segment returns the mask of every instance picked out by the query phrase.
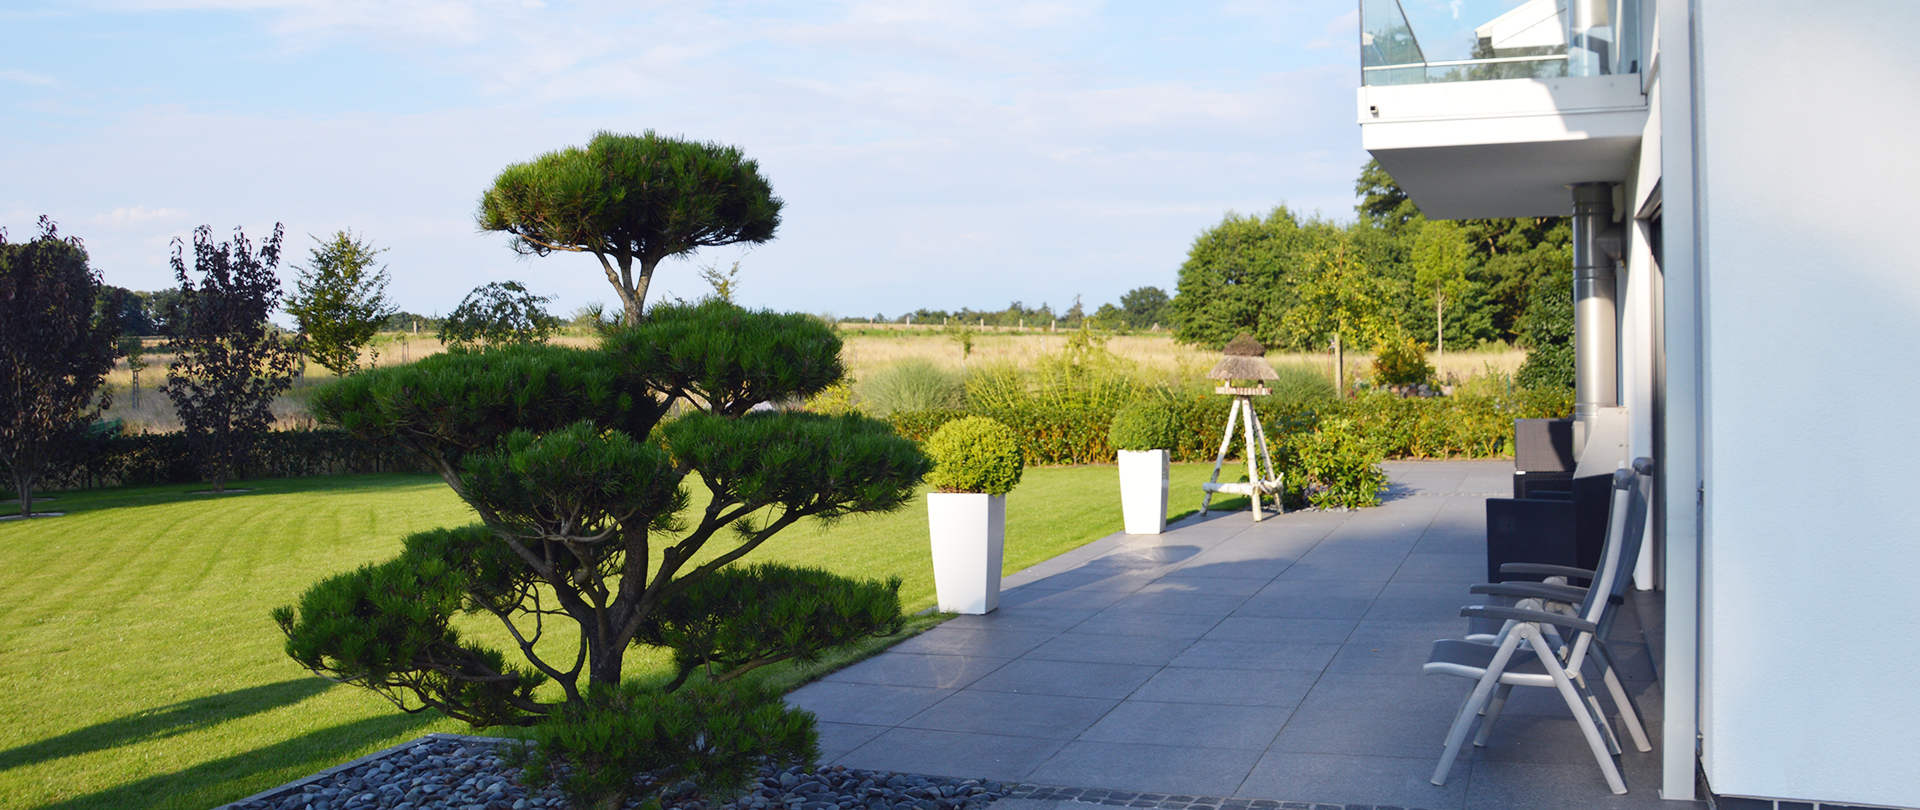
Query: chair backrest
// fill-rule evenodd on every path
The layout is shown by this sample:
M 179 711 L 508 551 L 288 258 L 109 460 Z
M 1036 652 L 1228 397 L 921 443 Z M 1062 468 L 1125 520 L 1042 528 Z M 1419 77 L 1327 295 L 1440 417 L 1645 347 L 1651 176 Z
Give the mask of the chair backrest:
M 1621 468 L 1613 475 L 1607 537 L 1600 564 L 1578 610 L 1579 617 L 1594 624 L 1603 635 L 1612 624 L 1615 606 L 1619 604 L 1630 577 L 1628 573 L 1637 561 L 1645 527 L 1651 483 L 1652 462 L 1645 459 L 1636 459 L 1634 469 Z M 1581 666 L 1594 634 L 1582 631 L 1576 635 L 1566 660 L 1569 671 Z M 1645 462 L 1645 471 L 1641 470 L 1641 462 Z
M 1634 474 L 1633 494 L 1626 517 L 1625 533 L 1622 537 L 1619 573 L 1609 590 L 1611 602 L 1616 605 L 1621 604 L 1632 583 L 1631 572 L 1637 565 L 1648 527 L 1648 515 L 1654 479 L 1654 461 L 1645 457 L 1638 457 L 1631 463 Z M 1617 611 L 1606 611 L 1598 624 L 1600 637 L 1605 638 Z
M 1634 500 L 1634 472 L 1623 468 L 1612 476 L 1611 493 L 1607 536 L 1599 564 L 1595 570 L 1595 576 L 1578 608 L 1577 615 L 1584 620 L 1598 623 L 1619 578 L 1623 548 L 1628 532 L 1628 520 Z

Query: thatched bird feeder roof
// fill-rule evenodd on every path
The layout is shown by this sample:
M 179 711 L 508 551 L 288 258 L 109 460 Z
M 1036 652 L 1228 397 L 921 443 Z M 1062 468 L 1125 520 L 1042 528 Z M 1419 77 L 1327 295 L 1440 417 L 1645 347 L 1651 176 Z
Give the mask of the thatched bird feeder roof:
M 1225 346 L 1222 359 L 1206 374 L 1207 378 L 1219 380 L 1277 380 L 1278 374 L 1264 358 L 1265 347 L 1247 333 L 1242 333 Z

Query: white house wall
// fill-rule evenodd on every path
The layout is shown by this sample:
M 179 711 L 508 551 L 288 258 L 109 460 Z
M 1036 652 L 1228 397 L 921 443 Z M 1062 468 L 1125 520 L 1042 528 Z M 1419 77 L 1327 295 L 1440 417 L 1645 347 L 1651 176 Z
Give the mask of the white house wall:
M 1702 763 L 1713 790 L 1723 794 L 1911 807 L 1920 805 L 1920 645 L 1920 495 L 1920 361 L 1920 233 L 1909 200 L 1920 185 L 1920 45 L 1920 2 L 1811 3 L 1800 0 L 1695 0 L 1701 261 L 1704 412 L 1702 615 Z

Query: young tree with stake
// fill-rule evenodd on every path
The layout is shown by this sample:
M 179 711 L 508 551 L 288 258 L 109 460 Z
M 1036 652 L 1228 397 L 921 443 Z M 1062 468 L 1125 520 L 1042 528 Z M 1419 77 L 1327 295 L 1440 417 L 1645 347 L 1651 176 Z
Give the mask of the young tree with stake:
M 385 267 L 372 271 L 377 256 L 387 249 L 375 247 L 344 229 L 323 242 L 316 237 L 308 265 L 300 269 L 295 294 L 286 301 L 285 310 L 294 317 L 303 338 L 303 351 L 314 360 L 342 377 L 358 369 L 361 350 L 398 309 L 384 294 L 390 277 Z

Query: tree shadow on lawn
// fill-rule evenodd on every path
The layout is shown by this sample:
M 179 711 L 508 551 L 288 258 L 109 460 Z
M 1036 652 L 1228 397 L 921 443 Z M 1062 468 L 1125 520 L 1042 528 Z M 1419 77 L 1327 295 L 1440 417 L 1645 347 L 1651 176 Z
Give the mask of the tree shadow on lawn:
M 388 491 L 410 487 L 446 492 L 444 481 L 437 475 L 429 473 L 365 473 L 237 480 L 229 482 L 229 493 L 241 488 L 248 491 L 233 496 L 246 498 L 307 493 L 321 493 L 344 496 L 362 492 Z M 210 495 L 192 493 L 205 488 L 205 483 L 183 483 L 179 484 L 137 485 L 84 490 L 60 490 L 61 509 L 74 513 L 126 507 L 160 505 L 183 502 L 207 502 Z M 11 511 L 18 513 L 17 504 Z
M 442 716 L 436 712 L 380 715 L 321 730 L 222 759 L 206 762 L 177 772 L 153 776 L 83 796 L 41 806 L 38 810 L 96 810 L 103 807 L 119 810 L 152 810 L 163 807 L 196 808 L 215 807 L 313 774 L 346 760 L 341 755 L 372 743 L 382 742 L 438 722 Z M 250 777 L 279 774 L 269 782 L 255 783 Z
M 169 738 L 236 719 L 290 705 L 319 694 L 334 686 L 332 682 L 316 677 L 307 677 L 212 695 L 140 712 L 0 752 L 0 771 L 122 746 L 144 741 Z

